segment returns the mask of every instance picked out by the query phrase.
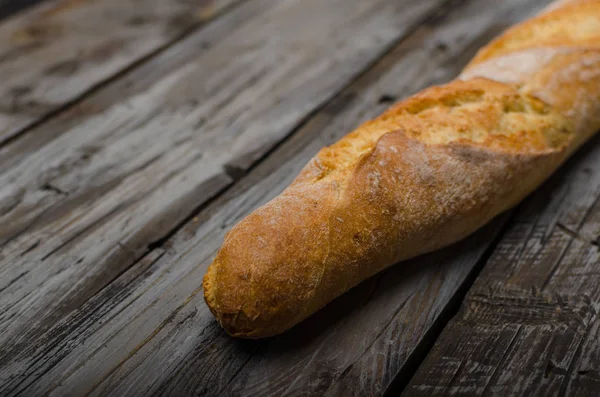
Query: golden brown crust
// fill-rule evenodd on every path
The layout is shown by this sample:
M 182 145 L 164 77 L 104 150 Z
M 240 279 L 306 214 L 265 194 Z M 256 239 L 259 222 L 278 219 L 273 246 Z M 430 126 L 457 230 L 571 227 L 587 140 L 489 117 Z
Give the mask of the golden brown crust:
M 428 89 L 394 106 L 378 118 L 365 124 L 335 144 L 320 151 L 293 183 L 279 196 L 251 214 L 228 233 L 221 249 L 204 278 L 205 300 L 218 321 L 234 337 L 259 338 L 281 333 L 301 321 L 356 284 L 396 262 L 448 245 L 470 234 L 499 213 L 515 205 L 547 178 L 573 151 L 600 127 L 600 0 L 567 0 L 541 15 L 510 30 L 479 53 L 460 78 L 446 85 Z M 583 22 L 588 24 L 586 29 L 570 28 Z
M 479 63 L 509 53 L 520 51 L 531 48 L 548 47 L 558 48 L 563 47 L 584 47 L 588 48 L 600 46 L 600 21 L 598 17 L 600 13 L 600 3 L 596 0 L 581 0 L 566 2 L 518 25 L 508 30 L 478 52 L 470 64 Z

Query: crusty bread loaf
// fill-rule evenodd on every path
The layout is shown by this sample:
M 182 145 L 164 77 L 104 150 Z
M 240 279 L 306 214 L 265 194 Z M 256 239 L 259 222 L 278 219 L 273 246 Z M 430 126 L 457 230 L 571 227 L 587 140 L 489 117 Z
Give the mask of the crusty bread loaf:
M 222 326 L 233 336 L 252 338 L 268 337 L 287 330 L 366 278 L 399 261 L 446 246 L 470 234 L 501 212 L 515 205 L 539 185 L 578 147 L 600 128 L 600 0 L 575 0 L 554 3 L 541 14 L 509 30 L 482 50 L 458 78 L 446 85 L 430 88 L 394 106 L 378 118 L 365 124 L 335 144 L 320 151 L 281 195 L 252 213 L 229 232 L 222 247 L 204 278 L 205 300 Z

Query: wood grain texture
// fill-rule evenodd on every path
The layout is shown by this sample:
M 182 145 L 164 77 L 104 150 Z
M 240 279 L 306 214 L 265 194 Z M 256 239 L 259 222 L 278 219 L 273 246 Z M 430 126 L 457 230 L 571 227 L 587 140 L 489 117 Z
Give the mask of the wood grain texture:
M 78 308 L 153 248 L 162 245 L 162 241 L 198 208 L 253 165 L 313 111 L 333 95 L 434 10 L 442 1 L 432 0 L 417 3 L 382 0 L 371 2 L 339 0 L 287 1 L 256 0 L 245 3 L 56 118 L 5 146 L 1 157 L 6 170 L 0 175 L 3 249 L 0 264 L 2 281 L 0 332 L 0 362 L 9 364 L 39 337 L 70 312 Z M 313 16 L 309 31 L 300 15 Z M 27 367 L 20 361 L 20 371 Z
M 0 112 L 0 144 L 20 133 L 126 68 L 160 50 L 241 0 L 202 0 L 182 1 L 160 0 L 51 0 L 31 8 L 0 25 Z
M 36 143 L 54 132 L 60 137 L 28 152 L 21 150 L 15 158 L 17 162 L 2 173 L 2 233 L 9 232 L 0 256 L 0 275 L 3 281 L 0 302 L 4 315 L 0 325 L 3 342 L 11 341 L 13 351 L 18 351 L 22 343 L 26 343 L 65 314 L 78 307 L 149 250 L 148 246 L 164 236 L 193 209 L 232 181 L 219 165 L 212 166 L 207 162 L 202 163 L 203 151 L 194 145 L 182 146 L 186 141 L 163 139 L 170 149 L 164 156 L 157 151 L 152 139 L 164 131 L 160 123 L 152 130 L 141 128 L 156 108 L 149 108 L 143 99 L 135 101 L 141 95 L 157 96 L 162 100 L 163 88 L 179 76 L 164 59 L 176 62 L 183 58 L 171 56 L 180 52 L 176 47 L 156 61 L 160 67 L 150 63 L 79 105 L 79 111 L 67 112 L 61 117 L 29 134 Z M 197 42 L 219 40 L 232 31 L 230 27 L 263 12 L 270 2 L 264 1 L 246 4 L 185 42 L 188 57 L 199 57 Z M 53 184 L 52 180 L 73 172 L 74 189 L 70 191 Z M 189 110 L 192 105 L 175 95 L 174 104 Z M 154 151 L 146 152 L 138 146 L 145 141 Z M 18 141 L 4 149 L 20 148 Z M 10 354 L 8 349 L 3 349 L 1 359 Z M 175 122 L 179 114 L 174 109 L 172 117 Z M 10 321 L 17 313 L 19 321 Z M 91 112 L 80 111 L 87 108 L 95 109 Z M 132 130 L 142 135 L 136 137 Z
M 597 315 L 600 304 L 599 271 L 600 255 L 600 139 L 595 139 L 587 146 L 521 208 L 515 222 L 503 238 L 470 291 L 458 315 L 443 332 L 403 395 L 413 396 L 597 396 L 600 391 L 600 320 Z
M 493 34 L 545 5 L 545 1 L 508 1 L 488 7 L 487 13 L 481 13 L 481 1 L 451 1 L 373 68 L 335 98 L 224 195 L 213 201 L 171 238 L 156 245 L 137 244 L 137 251 L 129 248 L 133 243 L 121 244 L 122 237 L 105 246 L 135 254 L 113 263 L 122 266 L 153 250 L 88 300 L 79 290 L 70 315 L 56 307 L 41 306 L 32 321 L 45 311 L 59 312 L 61 316 L 36 336 L 36 343 L 23 343 L 18 351 L 9 351 L 2 362 L 0 391 L 7 395 L 73 395 L 86 394 L 140 395 L 157 394 L 240 395 L 359 394 L 381 395 L 428 338 L 428 332 L 438 326 L 455 296 L 492 243 L 502 223 L 502 219 L 459 245 L 398 266 L 372 279 L 332 303 L 329 307 L 285 335 L 266 341 L 237 341 L 226 336 L 211 316 L 202 299 L 200 280 L 228 229 L 249 212 L 281 191 L 319 148 L 334 141 L 361 122 L 383 111 L 393 97 L 405 96 L 425 86 L 453 77 L 473 54 Z M 98 249 L 98 236 L 119 231 L 111 224 L 121 217 L 109 214 L 79 240 L 58 240 L 52 248 L 44 247 L 53 238 L 49 230 L 61 230 L 50 224 L 40 243 L 34 245 L 24 255 L 46 256 L 46 264 L 31 267 L 37 272 L 85 250 Z M 244 171 L 297 124 L 300 119 L 277 125 L 286 132 L 276 131 L 266 137 L 262 152 L 242 150 L 228 164 L 231 169 Z M 98 257 L 83 260 L 67 272 L 98 272 L 95 282 L 106 283 L 116 276 L 105 277 L 106 262 L 98 262 Z M 13 272 L 12 292 L 28 288 L 28 274 Z M 149 165 L 132 174 L 133 179 L 148 180 L 161 169 Z M 8 244 L 21 244 L 9 252 L 16 256 L 23 254 L 26 232 Z M 64 291 L 53 279 L 49 296 L 63 301 Z M 135 213 L 142 202 L 154 203 L 153 197 L 135 200 L 128 211 Z M 89 196 L 84 196 L 80 218 L 90 212 Z M 26 155 L 33 158 L 53 145 L 52 141 L 38 150 L 32 150 Z M 286 25 L 290 25 L 300 9 L 292 7 Z M 147 242 L 161 234 L 147 234 L 134 241 Z M 51 222 L 63 222 L 66 229 L 75 218 L 61 219 L 62 215 Z M 241 141 L 244 149 L 253 143 L 254 134 Z M 268 24 L 260 18 L 251 31 Z M 127 186 L 142 196 L 139 185 Z M 157 222 L 151 230 L 167 230 Z M 250 28 L 239 35 L 248 39 Z M 189 79 L 184 79 L 180 86 L 189 87 Z M 306 80 L 314 84 L 323 84 L 323 80 Z M 237 147 L 225 139 L 226 147 Z M 339 66 L 335 71 L 336 76 L 344 69 Z M 49 185 L 61 191 L 61 185 Z M 270 124 L 262 123 L 263 132 Z

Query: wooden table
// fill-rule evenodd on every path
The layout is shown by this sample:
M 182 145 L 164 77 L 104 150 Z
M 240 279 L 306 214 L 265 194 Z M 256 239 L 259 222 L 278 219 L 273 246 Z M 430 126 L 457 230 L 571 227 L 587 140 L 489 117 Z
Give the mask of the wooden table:
M 0 355 L 0 396 L 140 395 L 267 396 L 302 395 L 335 396 L 534 396 L 600 396 L 600 138 L 589 143 L 552 179 L 516 209 L 456 246 L 397 265 L 359 286 L 283 336 L 261 341 L 234 340 L 220 329 L 203 301 L 201 278 L 229 228 L 256 207 L 278 194 L 321 147 L 330 144 L 395 101 L 427 86 L 452 79 L 481 45 L 510 25 L 546 6 L 547 0 L 66 0 L 42 2 L 0 22 Z M 1 0 L 0 18 L 9 14 L 19 0 Z

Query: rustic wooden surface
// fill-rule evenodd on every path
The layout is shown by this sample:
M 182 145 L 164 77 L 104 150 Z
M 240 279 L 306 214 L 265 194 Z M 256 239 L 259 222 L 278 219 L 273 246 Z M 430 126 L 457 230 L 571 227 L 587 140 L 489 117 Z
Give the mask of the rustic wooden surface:
M 408 396 L 474 396 L 487 395 L 510 396 L 599 396 L 600 389 L 600 248 L 600 139 L 595 139 L 522 206 L 517 216 L 468 294 L 457 317 L 447 326 L 403 395 Z
M 15 315 L 15 321 L 0 324 L 0 344 L 10 344 L 16 350 L 83 303 L 162 241 L 204 202 L 229 185 L 318 106 L 376 57 L 407 29 L 398 19 L 413 20 L 418 14 L 431 12 L 436 2 L 421 2 L 413 8 L 400 7 L 387 0 L 365 7 L 363 0 L 344 1 L 344 16 L 335 2 L 296 0 L 284 4 L 277 0 L 261 0 L 248 3 L 225 17 L 234 21 L 218 21 L 214 29 L 200 31 L 125 79 L 136 82 L 127 96 L 120 89 L 127 81 L 100 91 L 64 116 L 31 132 L 27 137 L 41 137 L 25 149 L 17 142 L 4 148 L 7 152 L 18 151 L 18 155 L 6 157 L 11 164 L 0 176 L 1 196 L 7 199 L 0 239 L 6 243 L 0 273 L 9 284 L 0 299 L 0 306 L 8 319 Z M 317 14 L 332 14 L 315 21 L 312 30 L 302 29 L 297 17 L 307 7 Z M 340 36 L 339 41 L 297 50 L 325 36 L 333 36 L 335 30 Z M 212 38 L 215 42 L 208 52 L 198 51 L 198 45 Z M 333 46 L 343 51 L 336 58 L 326 57 Z M 285 25 L 290 33 L 269 41 Z M 56 133 L 57 137 L 40 148 L 39 142 Z M 205 85 L 194 83 L 207 74 L 212 76 Z M 356 20 L 360 28 L 346 24 L 347 19 Z M 240 26 L 239 22 L 250 18 L 254 12 L 257 17 Z M 60 281 L 79 280 L 74 284 Z M 84 109 L 95 109 L 88 115 Z M 232 32 L 232 24 L 240 28 Z
M 127 68 L 180 39 L 225 9 L 243 0 L 196 0 L 192 1 L 144 0 L 142 5 L 138 0 L 49 0 L 42 3 L 32 11 L 21 14 L 0 24 L 0 70 L 2 77 L 0 84 L 0 143 L 17 135 L 85 94 L 89 89 L 114 77 Z M 17 3 L 13 1 L 1 8 L 14 12 Z
M 546 339 L 555 336 L 564 353 L 547 369 L 542 341 L 538 352 L 514 344 L 548 375 L 569 380 L 561 391 L 575 391 L 574 376 L 584 376 L 590 389 L 598 379 L 594 364 L 594 280 L 577 274 L 593 275 L 593 254 L 576 251 L 590 261 L 585 270 L 576 256 L 564 255 L 579 273 L 556 262 L 546 283 L 532 289 L 530 277 L 540 277 L 536 251 L 555 256 L 559 246 L 535 233 L 525 234 L 523 223 L 536 230 L 541 218 L 573 248 L 577 242 L 597 244 L 592 222 L 575 224 L 576 203 L 590 207 L 600 185 L 594 183 L 593 144 L 568 166 L 580 185 L 555 177 L 556 203 L 548 206 L 548 188 L 522 208 L 515 222 L 505 214 L 472 237 L 452 247 L 396 266 L 361 285 L 285 335 L 260 342 L 230 339 L 214 321 L 202 299 L 201 278 L 229 228 L 256 207 L 279 193 L 318 150 L 385 109 L 391 102 L 427 86 L 451 79 L 479 48 L 500 31 L 547 5 L 547 0 L 369 0 L 102 0 L 47 1 L 0 23 L 0 90 L 0 277 L 0 395 L 257 395 L 397 395 L 401 393 L 461 393 L 455 386 L 489 383 L 471 394 L 498 392 L 511 374 L 502 372 L 509 360 L 499 357 L 483 372 L 461 363 L 479 352 L 470 339 L 486 340 L 480 352 L 501 351 L 528 326 Z M 508 270 L 536 299 L 523 303 L 517 292 L 501 283 Z M 482 266 L 483 272 L 466 302 L 476 309 L 464 312 L 442 333 Z M 569 363 L 569 354 L 590 365 L 585 375 Z M 408 387 L 404 389 L 441 332 L 443 336 Z M 535 374 L 515 361 L 514 373 L 527 379 Z M 490 296 L 486 275 L 495 274 L 496 293 Z M 475 321 L 483 327 L 469 335 L 463 328 Z M 505 261 L 520 255 L 518 272 Z M 463 350 L 442 351 L 458 346 L 449 340 L 463 341 Z M 553 314 L 558 301 L 566 314 Z M 570 319 L 571 312 L 580 316 L 577 325 Z M 569 298 L 575 285 L 582 293 Z M 510 312 L 497 311 L 515 302 Z M 432 385 L 431 373 L 441 380 Z

